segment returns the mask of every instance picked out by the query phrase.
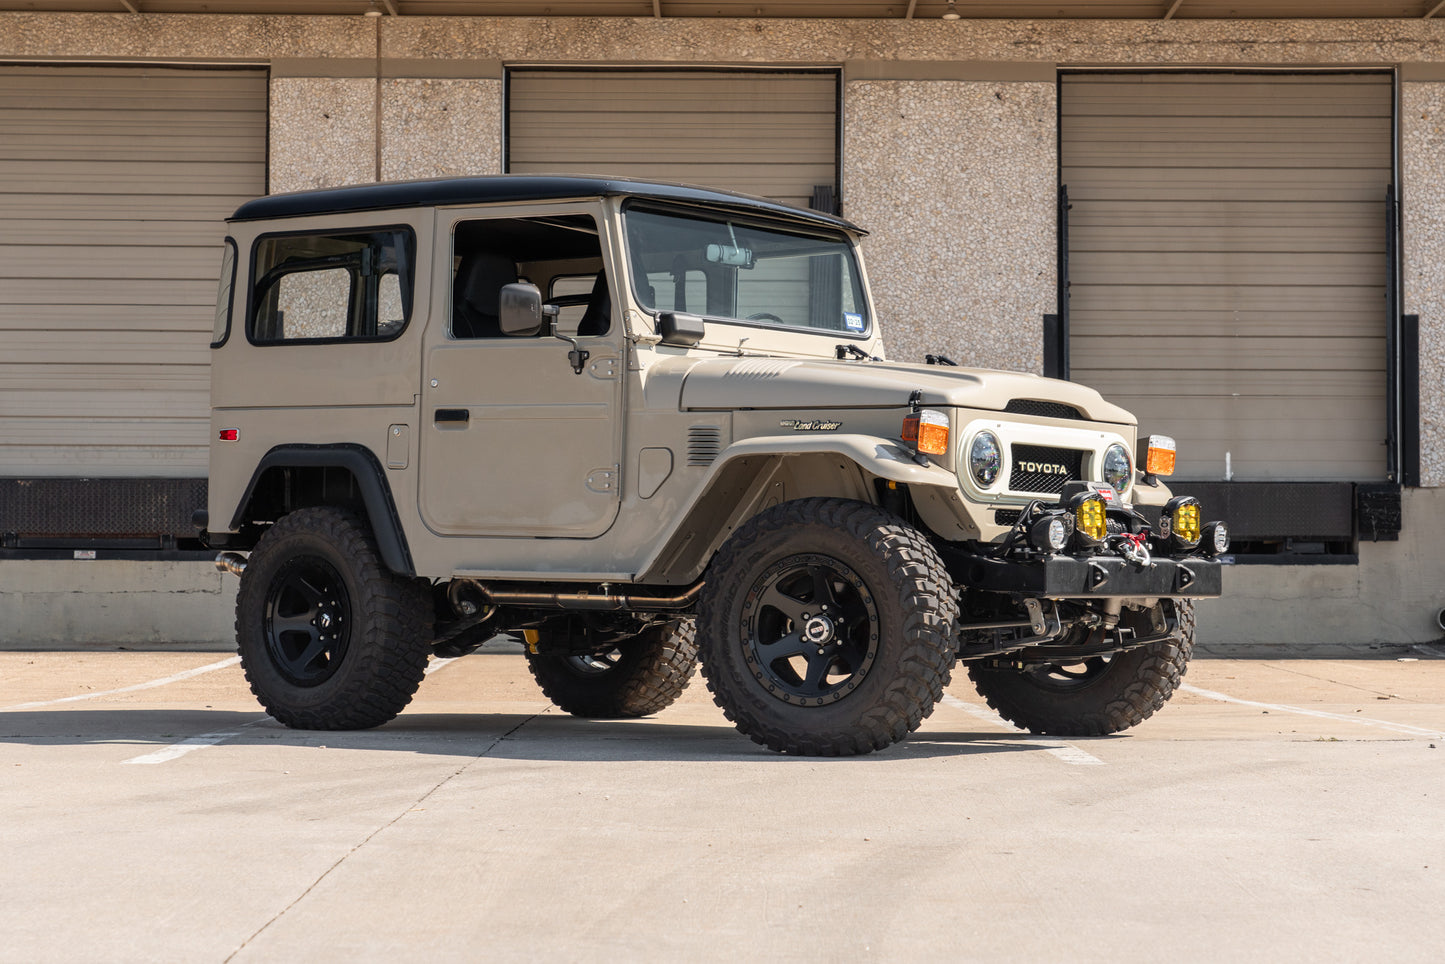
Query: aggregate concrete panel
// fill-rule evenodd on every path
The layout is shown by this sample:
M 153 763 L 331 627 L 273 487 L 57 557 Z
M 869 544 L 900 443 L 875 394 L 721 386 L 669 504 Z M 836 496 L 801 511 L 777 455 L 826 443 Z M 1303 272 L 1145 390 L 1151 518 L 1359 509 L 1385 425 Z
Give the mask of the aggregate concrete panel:
M 1445 83 L 1400 83 L 1399 125 L 1400 137 L 1402 251 L 1404 313 L 1420 315 L 1420 447 L 1421 483 L 1430 486 L 1445 485 L 1445 382 L 1437 374 L 1445 370 L 1445 167 L 1440 160 L 1445 156 Z
M 1445 23 L 1425 19 L 1173 20 L 936 20 L 641 18 L 403 18 L 386 18 L 381 27 L 382 56 L 389 58 L 481 59 L 507 62 L 726 63 L 836 63 L 855 60 L 1044 62 L 1061 64 L 1296 65 L 1343 63 L 1373 65 L 1445 59 Z
M 1152 719 L 1120 736 L 1066 742 L 1023 735 L 989 713 L 959 673 L 943 702 L 908 743 L 865 757 L 840 760 L 779 757 L 751 744 L 728 725 L 698 679 L 675 705 L 652 719 L 607 722 L 570 719 L 547 706 L 518 656 L 494 645 L 479 655 L 434 666 L 412 706 L 391 724 L 369 732 L 289 732 L 262 716 L 235 665 L 154 689 L 19 710 L 11 702 L 68 698 L 104 677 L 114 683 L 205 668 L 213 654 L 105 654 L 108 666 L 72 653 L 1 655 L 0 698 L 0 806 L 4 806 L 0 961 L 207 959 L 577 960 L 839 959 L 1157 961 L 1162 946 L 1181 959 L 1372 959 L 1431 962 L 1445 936 L 1445 920 L 1429 910 L 1445 896 L 1445 835 L 1439 820 L 1445 661 L 1194 660 L 1181 693 Z
M 843 191 L 846 216 L 873 232 L 864 242 L 868 275 L 890 359 L 920 362 L 926 353 L 945 354 L 961 365 L 1042 372 L 1042 314 L 1055 311 L 1056 264 L 1057 98 L 1054 84 L 871 80 L 846 83 L 844 106 Z
M 100 14 L 0 12 L 0 57 L 39 58 L 193 60 L 246 60 L 262 62 L 275 58 L 375 58 L 377 25 L 362 17 L 130 14 L 122 12 Z
M 432 177 L 500 174 L 503 121 L 502 81 L 485 79 L 385 79 L 381 86 L 381 176 L 383 180 L 401 180 Z
M 270 194 L 373 182 L 378 179 L 376 106 L 377 80 L 364 78 L 317 78 L 273 77 L 270 82 L 271 104 L 269 166 Z

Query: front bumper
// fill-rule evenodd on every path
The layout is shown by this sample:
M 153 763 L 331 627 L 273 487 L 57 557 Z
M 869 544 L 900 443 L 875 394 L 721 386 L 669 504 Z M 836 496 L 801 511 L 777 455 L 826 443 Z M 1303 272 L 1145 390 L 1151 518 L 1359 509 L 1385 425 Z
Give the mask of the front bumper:
M 1119 557 L 1102 555 L 1078 557 L 1055 555 L 1036 561 L 1009 561 L 970 555 L 947 560 L 954 578 L 970 588 L 988 591 L 1010 592 L 1046 598 L 1168 597 L 1177 598 L 1207 598 L 1221 595 L 1221 566 L 1217 560 L 1201 557 L 1177 559 L 1156 557 L 1144 567 Z

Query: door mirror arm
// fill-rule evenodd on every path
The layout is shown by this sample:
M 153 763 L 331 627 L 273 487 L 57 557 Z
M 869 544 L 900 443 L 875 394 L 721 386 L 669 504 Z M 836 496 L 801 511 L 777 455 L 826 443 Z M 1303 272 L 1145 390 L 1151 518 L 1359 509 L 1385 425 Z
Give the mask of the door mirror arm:
M 590 351 L 581 348 L 577 338 L 559 332 L 557 328 L 559 311 L 558 307 L 553 305 L 543 305 L 543 314 L 548 316 L 548 332 L 553 337 L 568 342 L 572 347 L 567 357 L 573 368 L 575 374 L 581 374 L 590 356 Z

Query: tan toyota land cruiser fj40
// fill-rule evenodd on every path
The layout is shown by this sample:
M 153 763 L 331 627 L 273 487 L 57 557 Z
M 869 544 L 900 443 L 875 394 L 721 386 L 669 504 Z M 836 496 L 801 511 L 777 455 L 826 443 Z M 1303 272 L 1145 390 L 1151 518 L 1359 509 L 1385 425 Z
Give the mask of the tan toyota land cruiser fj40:
M 1227 531 L 1158 481 L 1173 469 L 1173 441 L 1136 437 L 1136 419 L 1082 385 L 1004 372 L 886 361 L 852 223 L 761 199 L 670 184 L 602 178 L 505 176 L 374 185 L 267 197 L 244 204 L 230 220 L 212 356 L 212 430 L 208 511 L 197 518 L 222 567 L 238 574 L 237 639 L 249 685 L 272 717 L 299 729 L 365 728 L 389 721 L 412 699 L 431 654 L 459 655 L 504 632 L 523 638 L 530 669 L 551 701 L 581 717 L 633 717 L 659 712 L 685 689 L 697 663 L 725 715 L 756 742 L 786 753 L 862 754 L 904 739 L 931 711 L 959 660 L 987 702 L 1017 725 L 1045 734 L 1106 734 L 1137 724 L 1163 705 L 1182 676 L 1194 641 L 1193 597 L 1218 595 Z

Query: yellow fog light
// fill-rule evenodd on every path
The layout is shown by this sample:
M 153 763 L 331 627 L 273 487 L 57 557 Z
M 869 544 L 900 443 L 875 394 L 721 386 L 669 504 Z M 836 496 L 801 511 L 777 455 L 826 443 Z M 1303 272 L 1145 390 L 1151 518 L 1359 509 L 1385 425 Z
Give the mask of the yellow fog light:
M 1183 548 L 1192 548 L 1198 544 L 1202 530 L 1201 510 L 1198 501 L 1189 496 L 1178 496 L 1167 502 L 1161 513 L 1160 522 L 1161 534 L 1172 539 Z
M 1075 519 L 1075 530 L 1092 542 L 1099 543 L 1105 540 L 1107 533 L 1107 520 L 1104 500 L 1096 495 L 1088 495 L 1079 500 L 1073 507 Z

